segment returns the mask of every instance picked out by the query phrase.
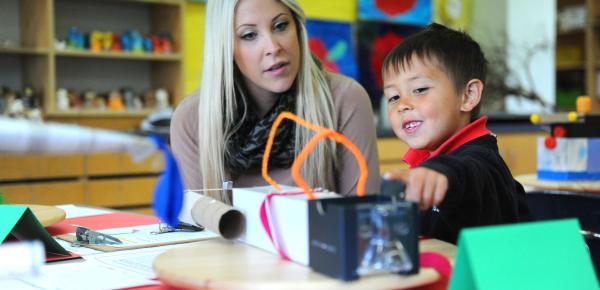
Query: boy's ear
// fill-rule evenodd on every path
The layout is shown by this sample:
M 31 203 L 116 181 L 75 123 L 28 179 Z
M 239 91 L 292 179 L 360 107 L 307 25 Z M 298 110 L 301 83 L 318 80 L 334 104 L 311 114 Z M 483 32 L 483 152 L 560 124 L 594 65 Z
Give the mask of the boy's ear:
M 461 111 L 468 112 L 472 111 L 476 106 L 480 103 L 484 85 L 479 79 L 471 79 L 467 84 L 464 92 L 462 98 Z

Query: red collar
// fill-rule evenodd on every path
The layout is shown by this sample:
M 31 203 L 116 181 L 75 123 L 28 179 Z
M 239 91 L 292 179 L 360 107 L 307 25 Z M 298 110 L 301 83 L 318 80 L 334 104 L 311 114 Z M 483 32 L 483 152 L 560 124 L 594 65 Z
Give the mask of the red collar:
M 409 148 L 405 155 L 403 156 L 403 160 L 412 168 L 417 166 L 426 160 L 441 154 L 446 154 L 450 153 L 466 143 L 477 138 L 487 135 L 491 133 L 486 126 L 487 116 L 482 116 L 462 129 L 447 140 L 433 152 L 430 152 L 426 150 L 420 150 Z

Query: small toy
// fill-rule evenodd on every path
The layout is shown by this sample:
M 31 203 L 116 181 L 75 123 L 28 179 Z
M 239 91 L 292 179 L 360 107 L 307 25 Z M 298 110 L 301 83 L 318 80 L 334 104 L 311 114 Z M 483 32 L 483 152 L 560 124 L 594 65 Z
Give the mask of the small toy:
M 152 90 L 146 90 L 143 94 L 143 103 L 145 108 L 155 108 L 156 106 L 156 101 L 155 92 Z
M 134 30 L 133 29 L 130 33 L 131 37 L 131 51 L 135 53 L 142 53 L 143 51 L 143 39 L 141 35 L 138 31 Z
M 83 33 L 79 31 L 77 27 L 70 27 L 68 31 L 67 41 L 68 45 L 69 48 L 74 49 L 83 49 L 85 46 L 84 34 Z
M 150 37 L 153 45 L 153 49 L 154 50 L 150 51 L 158 54 L 162 52 L 162 42 L 160 37 L 155 35 L 154 35 Z
M 120 38 L 121 40 L 121 45 L 122 51 L 126 52 L 130 52 L 132 49 L 132 43 L 131 34 L 130 32 L 126 32 L 122 34 Z
M 65 88 L 60 88 L 57 90 L 56 97 L 56 106 L 57 110 L 62 111 L 67 111 L 71 107 L 68 92 Z
M 156 103 L 155 108 L 157 111 L 161 111 L 166 110 L 170 108 L 169 103 L 169 95 L 166 89 L 162 88 L 160 88 L 156 90 L 155 95 Z
M 93 31 L 90 35 L 90 47 L 92 52 L 101 52 L 103 48 L 103 38 L 104 36 L 102 32 L 98 31 Z
M 121 89 L 121 94 L 123 98 L 125 107 L 127 109 L 134 109 L 134 93 L 132 89 L 130 88 L 126 87 Z
M 102 36 L 102 50 L 105 51 L 110 51 L 113 45 L 113 33 L 111 32 L 104 32 Z
M 154 48 L 154 44 L 151 38 L 149 37 L 145 37 L 143 41 L 143 48 L 144 52 L 151 53 L 153 53 L 152 52 Z
M 122 51 L 121 37 L 118 34 L 114 33 L 112 35 L 112 44 L 111 51 L 118 52 Z
M 123 102 L 121 93 L 117 90 L 114 90 L 109 93 L 107 108 L 111 110 L 123 111 L 125 108 Z
M 95 104 L 97 97 L 97 95 L 95 91 L 89 90 L 84 92 L 84 100 L 83 107 L 86 109 L 95 108 Z

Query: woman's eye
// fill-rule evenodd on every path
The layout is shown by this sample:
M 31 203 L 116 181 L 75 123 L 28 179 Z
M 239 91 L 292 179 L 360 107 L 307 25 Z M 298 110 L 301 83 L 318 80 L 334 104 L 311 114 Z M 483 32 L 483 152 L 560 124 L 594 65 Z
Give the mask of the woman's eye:
M 399 95 L 395 95 L 393 96 L 388 98 L 388 103 L 392 103 L 397 102 L 400 98 L 400 96 Z
M 417 94 L 421 94 L 426 92 L 429 88 L 428 87 L 424 87 L 422 88 L 418 88 L 413 91 L 413 93 Z
M 280 22 L 275 24 L 274 29 L 274 30 L 279 31 L 284 31 L 287 27 L 289 23 L 286 21 L 282 22 Z
M 244 40 L 252 40 L 256 38 L 256 33 L 252 32 L 248 32 L 250 33 L 245 33 L 240 36 L 241 39 Z

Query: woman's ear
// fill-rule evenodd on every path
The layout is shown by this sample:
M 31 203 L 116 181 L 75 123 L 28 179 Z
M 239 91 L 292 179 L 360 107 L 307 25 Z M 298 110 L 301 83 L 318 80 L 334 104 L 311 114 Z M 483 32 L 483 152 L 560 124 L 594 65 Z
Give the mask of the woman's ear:
M 471 79 L 467 84 L 464 92 L 462 98 L 461 111 L 466 112 L 470 112 L 480 103 L 484 85 L 479 79 Z

